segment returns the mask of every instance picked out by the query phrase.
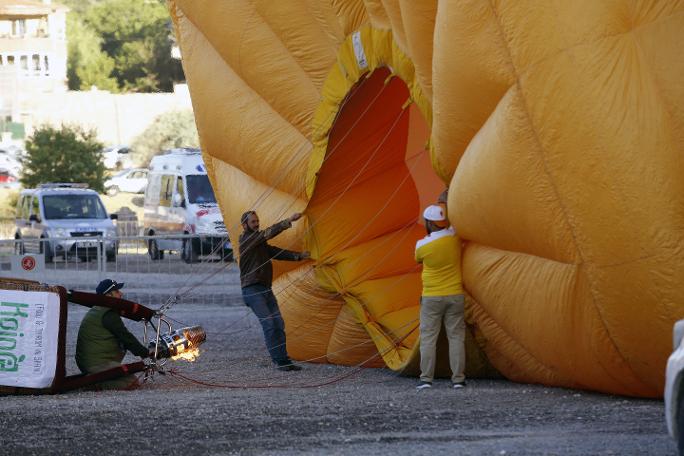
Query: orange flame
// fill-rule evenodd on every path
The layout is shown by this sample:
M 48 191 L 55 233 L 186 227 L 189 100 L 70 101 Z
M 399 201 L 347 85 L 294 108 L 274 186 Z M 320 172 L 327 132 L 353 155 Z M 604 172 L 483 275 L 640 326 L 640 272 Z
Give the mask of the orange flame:
M 190 362 L 194 362 L 199 356 L 200 353 L 198 348 L 194 347 L 196 348 L 190 348 L 180 353 L 179 353 L 175 356 L 171 357 L 171 359 L 175 361 L 175 360 L 182 359 Z

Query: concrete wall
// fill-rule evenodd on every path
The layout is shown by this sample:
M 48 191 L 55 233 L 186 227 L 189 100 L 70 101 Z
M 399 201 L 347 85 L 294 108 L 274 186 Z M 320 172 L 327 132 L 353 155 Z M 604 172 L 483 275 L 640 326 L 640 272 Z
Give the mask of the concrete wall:
M 24 113 L 21 120 L 25 123 L 28 137 L 38 125 L 49 124 L 57 126 L 63 124 L 76 124 L 88 128 L 96 128 L 99 138 L 105 145 L 130 144 L 132 140 L 146 129 L 157 116 L 168 111 L 183 110 L 193 110 L 187 86 L 179 85 L 174 93 L 132 94 L 114 94 L 104 91 L 71 91 L 60 93 L 45 93 L 26 101 Z

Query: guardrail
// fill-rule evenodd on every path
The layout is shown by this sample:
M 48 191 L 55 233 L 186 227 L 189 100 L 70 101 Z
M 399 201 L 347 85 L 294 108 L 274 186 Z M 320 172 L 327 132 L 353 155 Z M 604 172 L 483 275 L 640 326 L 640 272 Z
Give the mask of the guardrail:
M 188 303 L 216 303 L 230 305 L 241 303 L 237 266 L 233 262 L 232 251 L 227 237 L 202 238 L 196 235 L 173 235 L 169 236 L 132 236 L 75 238 L 71 237 L 42 239 L 0 240 L 0 276 L 35 280 L 44 283 L 63 285 L 69 289 L 93 290 L 99 281 L 108 277 L 127 283 L 125 291 L 129 298 L 150 306 L 160 305 L 170 296 L 181 295 L 180 301 Z

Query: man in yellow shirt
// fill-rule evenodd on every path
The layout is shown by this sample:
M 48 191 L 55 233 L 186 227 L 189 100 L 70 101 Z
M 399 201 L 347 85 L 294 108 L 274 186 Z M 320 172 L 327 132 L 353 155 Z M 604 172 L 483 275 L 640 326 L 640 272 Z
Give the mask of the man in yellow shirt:
M 421 300 L 420 319 L 420 334 L 421 374 L 418 390 L 431 388 L 434 374 L 436 354 L 436 343 L 443 321 L 449 343 L 449 355 L 453 388 L 461 388 L 465 386 L 465 346 L 464 299 L 461 270 L 461 242 L 452 227 L 448 227 L 448 223 L 443 207 L 437 205 L 427 206 L 423 214 L 428 235 L 417 242 L 415 253 L 416 261 L 423 264 L 422 277 L 423 288 Z

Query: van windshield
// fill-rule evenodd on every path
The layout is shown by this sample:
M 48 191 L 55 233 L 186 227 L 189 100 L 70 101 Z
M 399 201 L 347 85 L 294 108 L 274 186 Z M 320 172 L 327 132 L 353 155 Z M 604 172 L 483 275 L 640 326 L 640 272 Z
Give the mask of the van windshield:
M 63 195 L 43 195 L 43 204 L 44 214 L 46 219 L 106 219 L 107 215 L 102 203 L 97 195 L 80 195 L 67 194 Z
M 207 175 L 188 175 L 186 178 L 189 203 L 194 204 L 199 204 L 216 203 L 216 199 L 214 193 Z

